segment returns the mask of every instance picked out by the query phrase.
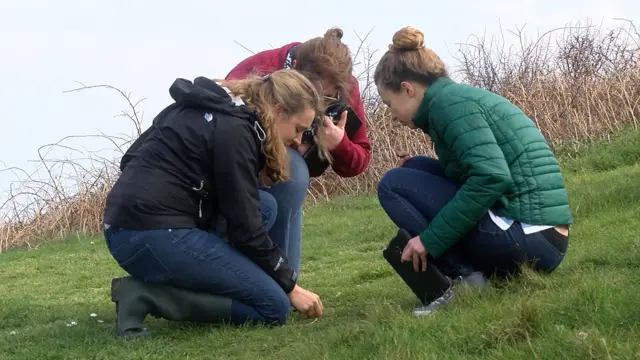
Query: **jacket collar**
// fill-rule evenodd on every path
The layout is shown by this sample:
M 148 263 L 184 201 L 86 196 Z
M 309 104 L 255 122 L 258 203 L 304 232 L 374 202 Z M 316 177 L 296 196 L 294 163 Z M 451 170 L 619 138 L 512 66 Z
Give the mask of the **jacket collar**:
M 454 81 L 447 77 L 442 77 L 437 80 L 426 89 L 424 95 L 423 99 L 420 104 L 417 111 L 412 120 L 413 123 L 418 127 L 426 131 L 428 124 L 429 114 L 432 104 L 432 102 L 438 93 L 446 86 L 450 84 L 454 83 Z
M 301 43 L 293 43 L 286 46 L 289 47 L 285 53 L 284 58 L 281 62 L 282 64 L 282 69 L 288 69 L 292 68 L 293 64 L 294 56 L 293 58 L 293 53 L 294 49 Z

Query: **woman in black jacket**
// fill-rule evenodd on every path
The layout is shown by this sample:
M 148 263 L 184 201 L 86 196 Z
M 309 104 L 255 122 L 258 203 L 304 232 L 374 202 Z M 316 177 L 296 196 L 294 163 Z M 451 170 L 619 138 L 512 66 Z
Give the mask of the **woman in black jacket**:
M 132 276 L 113 279 L 111 291 L 117 314 L 116 331 L 117 336 L 146 336 L 150 333 L 142 324 L 147 315 L 178 321 L 285 324 L 291 306 L 312 318 L 323 314 L 322 304 L 318 296 L 296 285 L 297 275 L 287 263 L 287 258 L 268 236 L 268 229 L 275 219 L 276 203 L 272 196 L 258 189 L 259 183 L 268 185 L 286 179 L 287 156 L 286 147 L 309 126 L 320 109 L 320 97 L 312 84 L 295 70 L 281 70 L 266 76 L 219 82 L 200 77 L 193 82 L 178 78 L 169 90 L 174 102 L 158 114 L 152 125 L 128 150 L 121 162 L 122 173 L 107 198 L 104 220 L 104 234 L 109 249 L 116 262 Z M 221 217 L 227 223 L 225 235 L 216 232 L 216 225 Z

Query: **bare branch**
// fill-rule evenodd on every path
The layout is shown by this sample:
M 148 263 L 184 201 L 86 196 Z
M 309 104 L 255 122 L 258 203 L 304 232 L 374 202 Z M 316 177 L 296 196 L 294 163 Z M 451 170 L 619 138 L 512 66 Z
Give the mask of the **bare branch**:
M 235 40 L 233 40 L 233 41 L 244 49 L 253 54 L 257 54 L 256 53 L 243 45 L 237 41 Z
M 68 93 L 81 91 L 91 89 L 100 88 L 104 88 L 116 91 L 124 98 L 132 112 L 131 114 L 127 111 L 123 111 L 121 115 L 126 117 L 130 119 L 133 123 L 135 127 L 138 137 L 142 132 L 142 118 L 138 116 L 138 112 L 136 111 L 136 107 L 143 101 L 147 98 L 144 98 L 134 103 L 130 100 L 130 95 L 119 89 L 113 86 L 109 85 L 92 85 L 88 86 L 80 82 L 76 81 L 81 87 L 73 89 L 63 91 L 63 93 Z

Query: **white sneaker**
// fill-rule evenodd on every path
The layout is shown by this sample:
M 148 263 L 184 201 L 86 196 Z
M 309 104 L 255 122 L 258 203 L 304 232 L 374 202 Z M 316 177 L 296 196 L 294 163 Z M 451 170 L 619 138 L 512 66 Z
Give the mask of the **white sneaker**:
M 413 309 L 412 314 L 415 316 L 421 316 L 428 315 L 439 309 L 441 307 L 450 303 L 454 300 L 454 287 L 461 286 L 480 288 L 487 286 L 488 282 L 487 278 L 480 272 L 475 272 L 465 277 L 460 277 L 454 280 L 451 287 L 440 297 L 436 299 L 429 304 L 425 306 Z
M 476 271 L 464 277 L 458 278 L 456 282 L 460 285 L 467 286 L 473 288 L 477 288 L 482 289 L 488 285 L 488 280 L 481 271 Z
M 427 305 L 422 307 L 414 308 L 412 311 L 413 316 L 422 316 L 429 315 L 438 309 L 442 306 L 449 304 L 454 298 L 453 287 L 450 287 L 442 296 L 436 299 Z

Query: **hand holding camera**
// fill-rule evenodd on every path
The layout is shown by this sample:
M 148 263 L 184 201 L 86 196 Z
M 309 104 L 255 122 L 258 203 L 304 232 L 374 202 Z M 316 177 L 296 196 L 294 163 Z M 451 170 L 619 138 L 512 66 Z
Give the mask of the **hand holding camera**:
M 296 148 L 303 156 L 309 168 L 310 172 L 319 177 L 328 167 L 333 160 L 333 156 L 330 152 L 334 151 L 343 140 L 345 136 L 351 138 L 358 130 L 363 125 L 363 121 L 351 110 L 346 102 L 337 100 L 328 106 L 324 114 L 316 117 L 310 129 L 304 132 Z
M 333 119 L 328 116 L 324 116 L 323 121 L 323 126 L 319 127 L 315 134 L 314 139 L 315 143 L 329 151 L 333 151 L 342 140 L 345 134 L 345 129 L 347 117 L 347 111 L 341 111 L 337 124 L 334 124 Z

